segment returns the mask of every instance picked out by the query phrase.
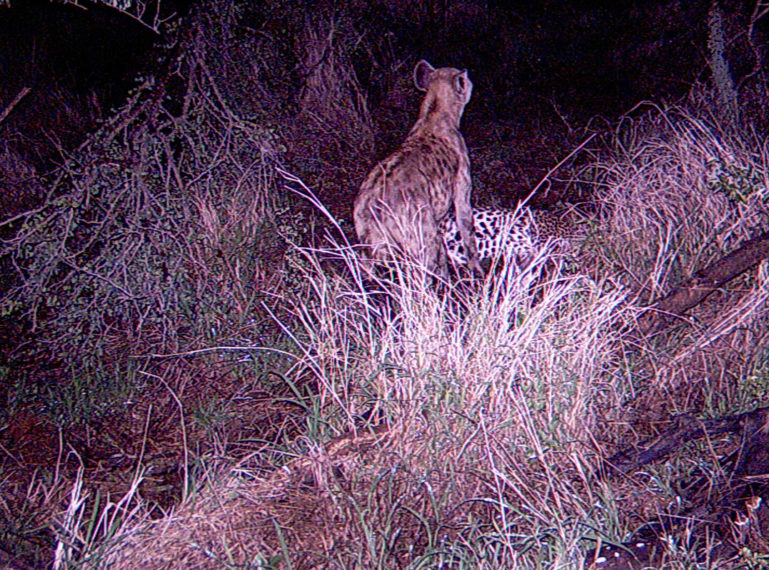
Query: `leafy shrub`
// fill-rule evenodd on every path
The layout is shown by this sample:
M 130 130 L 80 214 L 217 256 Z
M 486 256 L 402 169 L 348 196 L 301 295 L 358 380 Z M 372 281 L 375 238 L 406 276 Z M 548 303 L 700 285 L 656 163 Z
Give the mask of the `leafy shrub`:
M 13 237 L 5 242 L 2 253 L 15 269 L 15 284 L 0 304 L 3 317 L 24 320 L 36 341 L 26 355 L 49 370 L 47 380 L 67 378 L 88 388 L 105 387 L 117 376 L 127 378 L 126 357 L 188 350 L 240 336 L 260 337 L 259 300 L 286 246 L 274 230 L 276 222 L 272 214 L 279 200 L 273 172 L 282 148 L 274 129 L 236 115 L 219 96 L 216 85 L 203 60 L 191 56 L 176 63 L 176 71 L 187 79 L 182 108 L 163 102 L 161 90 L 149 79 L 136 89 L 128 103 L 64 163 L 43 203 L 23 217 Z M 264 254 L 278 247 L 270 259 Z

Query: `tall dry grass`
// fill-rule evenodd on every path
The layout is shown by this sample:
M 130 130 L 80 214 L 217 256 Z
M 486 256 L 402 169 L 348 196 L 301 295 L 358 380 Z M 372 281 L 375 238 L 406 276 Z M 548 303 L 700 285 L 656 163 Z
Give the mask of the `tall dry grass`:
M 596 161 L 592 167 L 596 185 L 595 202 L 597 206 L 596 234 L 604 260 L 613 270 L 621 273 L 629 286 L 639 293 L 641 303 L 648 303 L 670 290 L 687 277 L 737 246 L 754 232 L 767 225 L 765 155 L 759 141 L 743 141 L 719 132 L 718 128 L 679 109 L 670 111 L 654 110 L 637 120 L 629 119 L 616 130 L 608 158 Z
M 680 109 L 653 109 L 638 120 L 629 120 L 618 128 L 606 157 L 593 163 L 597 211 L 594 222 L 593 247 L 596 274 L 615 274 L 634 295 L 634 303 L 641 307 L 650 304 L 702 269 L 769 227 L 767 161 L 767 150 L 759 139 L 735 138 L 714 124 Z M 738 394 L 740 382 L 765 355 L 767 280 L 765 264 L 742 276 L 679 319 L 677 326 L 651 339 L 644 339 L 638 347 L 645 356 L 633 360 L 640 387 L 648 387 L 646 409 L 677 411 L 696 409 L 707 399 L 711 413 L 727 410 Z
M 512 263 L 474 287 L 448 287 L 440 294 L 422 272 L 403 261 L 388 278 L 364 282 L 357 253 L 347 245 L 333 245 L 317 251 L 304 251 L 306 290 L 292 310 L 304 330 L 295 337 L 304 355 L 295 367 L 295 374 L 314 374 L 318 390 L 308 414 L 308 434 L 291 444 L 278 470 L 262 470 L 260 462 L 240 465 L 235 476 L 227 476 L 162 522 L 144 522 L 123 537 L 111 560 L 119 567 L 155 565 L 214 567 L 223 560 L 242 565 L 253 555 L 293 568 L 320 564 L 332 567 L 529 567 L 539 564 L 580 564 L 582 542 L 606 515 L 595 508 L 597 495 L 588 480 L 597 452 L 594 441 L 628 389 L 617 369 L 614 347 L 626 319 L 621 292 L 578 274 L 563 278 L 543 271 L 550 258 L 545 250 L 525 272 L 512 270 Z M 329 271 L 323 259 L 331 257 L 345 270 Z
M 596 540 L 624 541 L 648 519 L 664 513 L 685 517 L 677 481 L 690 473 L 692 463 L 717 466 L 718 457 L 711 447 L 704 456 L 687 447 L 662 467 L 652 466 L 627 478 L 600 480 L 591 475 L 600 459 L 654 431 L 654 421 L 681 410 L 708 416 L 724 410 L 743 410 L 765 397 L 766 275 L 762 267 L 711 298 L 680 325 L 649 340 L 632 333 L 633 321 L 645 304 L 736 245 L 764 222 L 764 150 L 734 143 L 689 115 L 653 114 L 615 135 L 608 157 L 594 164 L 597 209 L 592 237 L 582 244 L 579 272 L 551 271 L 559 262 L 544 249 L 526 271 L 513 271 L 509 263 L 479 282 L 439 286 L 403 259 L 384 277 L 365 274 L 356 249 L 339 238 L 318 249 L 298 249 L 303 288 L 292 300 L 290 312 L 298 328 L 283 323 L 283 330 L 301 349 L 287 381 L 311 378 L 316 390 L 293 401 L 305 410 L 305 434 L 291 441 L 266 442 L 258 453 L 233 467 L 206 470 L 187 500 L 156 522 L 136 512 L 85 566 L 195 568 L 243 566 L 299 568 L 580 568 Z M 667 561 L 675 567 L 713 567 L 703 546 L 670 540 Z

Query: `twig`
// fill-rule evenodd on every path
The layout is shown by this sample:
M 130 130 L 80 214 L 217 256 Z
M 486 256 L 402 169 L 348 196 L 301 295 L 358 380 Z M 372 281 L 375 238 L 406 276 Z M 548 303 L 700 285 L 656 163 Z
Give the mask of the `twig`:
M 265 351 L 279 354 L 285 356 L 295 357 L 295 355 L 283 350 L 268 347 L 254 346 L 217 346 L 180 352 L 172 353 L 133 354 L 127 356 L 128 358 L 137 359 L 148 358 L 157 359 L 185 357 L 220 352 L 236 352 L 240 351 L 244 352 Z
M 163 24 L 173 19 L 177 15 L 174 13 L 165 18 L 161 18 L 160 14 L 161 8 L 161 1 L 157 0 L 156 4 L 155 13 L 152 18 L 152 22 L 146 22 L 143 18 L 148 6 L 149 2 L 141 1 L 134 3 L 135 13 L 114 3 L 102 0 L 100 4 L 106 7 L 111 8 L 126 16 L 157 35 L 161 35 L 160 28 Z M 65 4 L 71 5 L 87 11 L 87 7 L 78 3 L 78 0 L 64 0 Z
M 520 203 L 519 207 L 525 206 L 532 198 L 543 184 L 548 180 L 550 176 L 571 158 L 584 148 L 598 133 L 593 133 L 570 152 L 546 173 L 539 182 L 524 200 Z
M 3 111 L 0 115 L 0 123 L 2 123 L 5 119 L 12 111 L 17 104 L 32 90 L 27 87 L 23 87 L 13 100 Z

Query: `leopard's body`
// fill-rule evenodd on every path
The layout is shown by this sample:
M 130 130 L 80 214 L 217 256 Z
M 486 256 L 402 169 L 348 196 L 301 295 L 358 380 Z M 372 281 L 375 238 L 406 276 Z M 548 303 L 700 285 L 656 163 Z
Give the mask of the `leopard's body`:
M 529 263 L 546 244 L 551 252 L 566 253 L 570 248 L 570 238 L 573 234 L 573 227 L 557 213 L 523 207 L 515 210 L 473 208 L 473 219 L 477 256 L 479 261 L 498 259 L 507 256 L 520 267 Z M 457 226 L 451 217 L 447 217 L 440 225 L 449 260 L 456 266 L 465 266 L 467 260 Z

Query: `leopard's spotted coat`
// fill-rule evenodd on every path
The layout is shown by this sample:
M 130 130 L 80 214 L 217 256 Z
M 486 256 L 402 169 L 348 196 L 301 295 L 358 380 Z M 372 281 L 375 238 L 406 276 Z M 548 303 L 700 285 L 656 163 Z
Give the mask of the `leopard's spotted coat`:
M 473 221 L 477 255 L 479 261 L 492 260 L 507 256 L 522 268 L 531 261 L 546 243 L 550 252 L 567 253 L 571 246 L 569 238 L 573 235 L 573 227 L 556 213 L 523 207 L 516 210 L 473 208 Z M 446 247 L 448 259 L 457 267 L 466 265 L 467 259 L 457 227 L 452 218 L 448 216 L 441 224 L 440 228 Z

